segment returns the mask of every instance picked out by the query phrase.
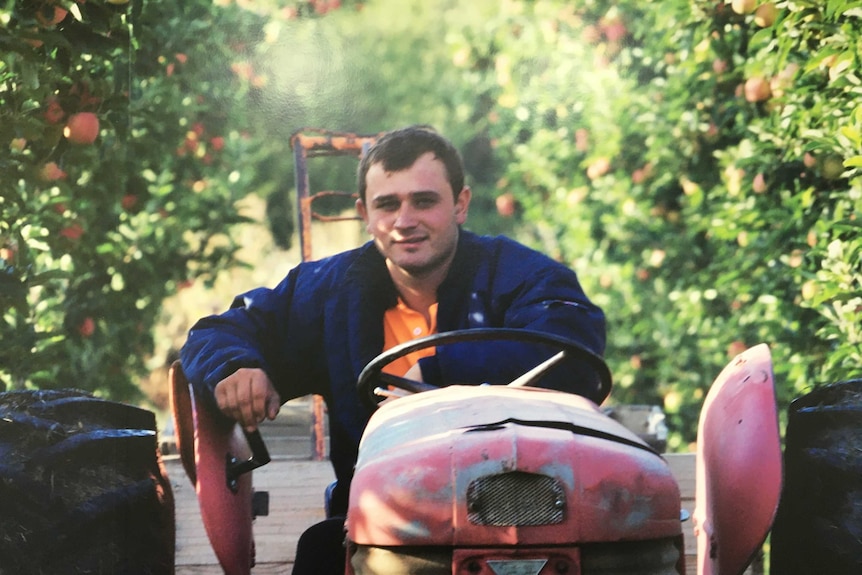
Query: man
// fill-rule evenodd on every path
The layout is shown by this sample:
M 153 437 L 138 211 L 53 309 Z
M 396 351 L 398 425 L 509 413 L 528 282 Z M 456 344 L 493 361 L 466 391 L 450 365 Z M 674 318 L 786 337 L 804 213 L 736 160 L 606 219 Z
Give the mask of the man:
M 192 329 L 180 356 L 188 379 L 226 415 L 251 430 L 265 418 L 274 418 L 283 401 L 312 393 L 321 395 L 327 403 L 330 428 L 330 456 L 338 482 L 330 507 L 334 515 L 343 515 L 360 437 L 370 414 L 360 401 L 354 385 L 362 368 L 380 352 L 406 340 L 431 333 L 469 328 L 510 327 L 543 331 L 574 339 L 598 355 L 605 350 L 604 314 L 586 298 L 573 271 L 547 257 L 507 239 L 476 236 L 460 228 L 466 222 L 471 196 L 458 152 L 451 143 L 428 127 L 414 126 L 385 133 L 359 162 L 357 209 L 373 242 L 320 261 L 297 265 L 274 290 L 259 288 L 237 298 L 229 312 L 200 320 Z M 547 358 L 548 351 L 510 342 L 444 346 L 393 369 L 410 378 L 431 383 L 506 383 Z M 548 379 L 548 385 L 589 396 L 595 391 L 595 379 L 583 365 L 577 374 Z M 299 546 L 296 574 L 304 546 L 322 545 L 322 538 L 313 536 Z

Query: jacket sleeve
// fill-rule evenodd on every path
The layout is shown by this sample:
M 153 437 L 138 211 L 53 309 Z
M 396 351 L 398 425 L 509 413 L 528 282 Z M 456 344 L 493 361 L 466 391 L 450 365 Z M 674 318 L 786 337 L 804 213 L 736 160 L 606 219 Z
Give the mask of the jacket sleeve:
M 574 341 L 587 351 L 582 356 L 568 359 L 548 372 L 540 381 L 539 385 L 580 394 L 597 401 L 604 399 L 599 392 L 608 386 L 602 384 L 596 364 L 604 365 L 601 358 L 605 348 L 606 330 L 604 313 L 586 297 L 574 271 L 537 253 L 517 251 L 501 256 L 486 292 L 475 298 L 480 309 L 468 311 L 468 327 L 503 327 L 524 329 L 552 334 Z M 420 361 L 424 379 L 430 383 L 447 385 L 453 383 L 476 384 L 483 383 L 506 384 L 556 353 L 560 349 L 548 346 L 509 341 L 457 344 L 437 347 L 436 355 Z
M 294 330 L 288 328 L 293 319 L 291 309 L 298 271 L 294 269 L 275 289 L 258 288 L 236 297 L 229 310 L 219 315 L 208 316 L 198 321 L 192 328 L 180 353 L 180 358 L 187 377 L 199 392 L 210 398 L 217 383 L 240 368 L 255 367 L 264 369 L 285 401 L 303 394 L 297 383 L 292 381 L 289 374 L 301 371 L 299 367 L 291 365 L 298 354 L 289 352 L 291 334 Z

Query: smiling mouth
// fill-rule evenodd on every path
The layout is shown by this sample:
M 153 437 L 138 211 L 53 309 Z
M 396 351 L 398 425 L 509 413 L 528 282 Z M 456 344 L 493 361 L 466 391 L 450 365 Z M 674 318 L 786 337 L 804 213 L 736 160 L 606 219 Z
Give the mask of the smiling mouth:
M 393 243 L 404 246 L 409 247 L 419 245 L 427 239 L 424 237 L 416 237 L 414 238 L 408 238 L 399 240 L 395 240 Z

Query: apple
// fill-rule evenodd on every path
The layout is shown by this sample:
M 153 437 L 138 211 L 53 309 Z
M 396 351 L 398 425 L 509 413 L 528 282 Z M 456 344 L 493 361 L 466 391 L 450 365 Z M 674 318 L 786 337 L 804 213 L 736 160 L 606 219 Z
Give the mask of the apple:
M 13 138 L 10 143 L 10 151 L 19 153 L 24 151 L 27 145 L 27 140 L 24 138 Z
M 58 180 L 65 179 L 68 174 L 60 168 L 57 163 L 52 161 L 45 164 L 43 166 L 39 173 L 40 179 L 45 182 L 49 182 Z
M 763 173 L 759 173 L 755 175 L 752 184 L 752 188 L 754 192 L 760 194 L 766 192 L 768 188 L 765 178 Z
M 756 9 L 754 19 L 755 24 L 764 28 L 772 26 L 776 19 L 777 15 L 777 10 L 773 2 L 765 2 Z
M 36 18 L 40 25 L 45 28 L 53 27 L 57 24 L 64 20 L 69 11 L 59 6 L 43 5 L 36 11 Z
M 617 42 L 625 38 L 628 32 L 624 23 L 618 18 L 605 18 L 601 23 L 601 31 L 610 43 Z
M 842 157 L 836 154 L 830 154 L 819 159 L 819 168 L 822 176 L 829 180 L 834 180 L 840 178 L 845 170 Z
M 46 108 L 43 114 L 44 119 L 50 124 L 57 124 L 62 121 L 65 116 L 65 112 L 62 107 L 58 102 L 57 99 L 52 97 L 48 100 Z
M 597 159 L 587 167 L 587 176 L 590 180 L 594 180 L 609 173 L 611 167 L 610 162 L 607 158 L 602 157 Z
M 499 214 L 503 217 L 511 217 L 514 215 L 516 207 L 516 202 L 512 193 L 507 192 L 498 196 L 495 201 L 496 207 Z
M 583 128 L 580 128 L 575 131 L 575 146 L 576 150 L 580 152 L 586 152 L 589 148 L 589 133 L 587 129 Z
M 85 338 L 88 338 L 92 336 L 95 330 L 95 323 L 93 319 L 89 316 L 84 318 L 78 327 L 78 331 L 81 336 Z
M 121 205 L 124 210 L 129 211 L 135 208 L 138 202 L 138 196 L 134 194 L 127 194 L 122 197 L 121 201 Z
M 764 78 L 760 76 L 756 76 L 748 79 L 745 83 L 743 89 L 744 96 L 747 101 L 753 103 L 767 101 L 772 95 L 769 82 Z
M 93 143 L 99 135 L 99 119 L 93 112 L 81 112 L 71 116 L 68 121 L 63 131 L 64 136 L 71 142 L 75 144 L 88 145 Z
M 784 95 L 785 90 L 793 86 L 795 76 L 799 70 L 799 65 L 795 63 L 789 63 L 785 68 L 776 74 L 770 81 L 770 87 L 773 96 L 780 97 Z
M 747 345 L 743 341 L 739 340 L 735 340 L 728 345 L 727 352 L 727 357 L 732 359 L 739 355 L 747 349 Z
M 757 0 L 732 0 L 731 5 L 732 10 L 736 13 L 742 15 L 750 13 L 755 10 Z
M 84 229 L 79 223 L 73 223 L 60 230 L 59 235 L 73 241 L 78 240 L 84 233 Z
M 225 141 L 224 137 L 220 136 L 215 136 L 210 139 L 210 143 L 213 150 L 217 151 L 221 151 L 224 147 Z

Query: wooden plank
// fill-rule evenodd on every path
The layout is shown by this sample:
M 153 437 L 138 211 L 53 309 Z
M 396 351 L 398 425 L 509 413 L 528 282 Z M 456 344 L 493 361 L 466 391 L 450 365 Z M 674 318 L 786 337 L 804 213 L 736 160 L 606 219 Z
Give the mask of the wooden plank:
M 696 558 L 697 548 L 693 521 L 695 489 L 695 454 L 691 453 L 683 454 L 664 454 L 665 458 L 680 487 L 681 507 L 688 515 L 689 519 L 682 524 L 687 562 L 696 565 Z M 688 569 L 687 573 L 694 573 L 695 569 Z
M 289 573 L 299 535 L 310 525 L 324 518 L 323 500 L 325 487 L 335 478 L 329 461 L 304 461 L 292 459 L 277 459 L 254 472 L 255 490 L 270 492 L 270 515 L 256 519 L 253 528 L 258 566 L 254 569 L 254 574 Z M 211 548 L 202 522 L 195 492 L 177 457 L 167 456 L 164 461 L 173 488 L 176 506 L 177 547 L 175 559 L 178 574 L 195 575 L 213 572 L 220 573 L 215 555 Z

